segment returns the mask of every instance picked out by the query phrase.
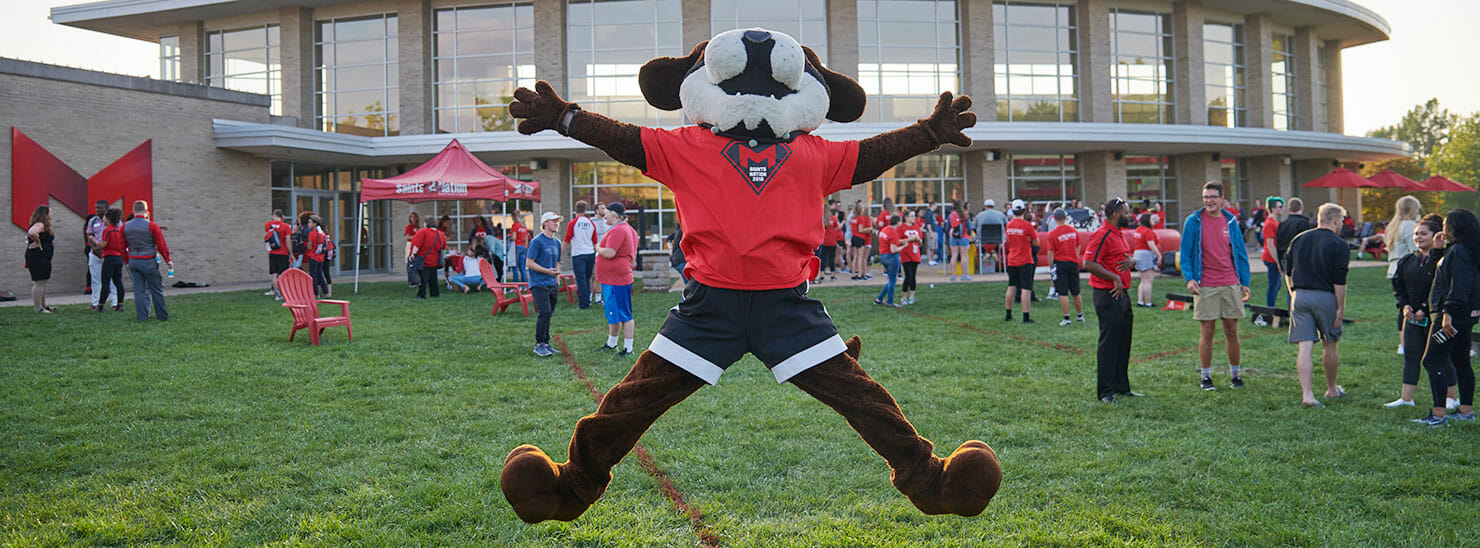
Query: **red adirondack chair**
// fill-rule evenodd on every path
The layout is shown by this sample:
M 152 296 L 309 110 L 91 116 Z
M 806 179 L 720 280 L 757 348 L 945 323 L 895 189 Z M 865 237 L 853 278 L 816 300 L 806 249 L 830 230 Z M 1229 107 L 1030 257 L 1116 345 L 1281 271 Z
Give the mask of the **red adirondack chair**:
M 311 342 L 317 347 L 320 343 L 320 336 L 325 327 L 345 325 L 350 340 L 353 340 L 348 301 L 338 300 L 323 300 L 315 298 L 312 286 L 312 280 L 309 274 L 298 268 L 291 268 L 279 275 L 278 284 L 284 299 L 283 307 L 289 308 L 292 313 L 294 322 L 290 333 L 289 342 L 293 341 L 297 330 L 309 329 Z M 321 304 L 331 304 L 340 305 L 341 315 L 337 316 L 321 317 L 317 306 Z
M 558 291 L 566 294 L 570 303 L 575 305 L 576 301 L 576 294 L 578 290 L 574 274 L 569 274 L 561 273 L 557 278 Z
M 479 259 L 479 271 L 484 283 L 496 299 L 490 315 L 496 315 L 512 304 L 518 303 L 524 315 L 529 317 L 529 305 L 533 303 L 533 295 L 529 292 L 527 284 L 513 283 L 498 283 L 498 279 L 494 274 L 491 264 L 485 259 Z M 512 297 L 508 292 L 513 291 Z

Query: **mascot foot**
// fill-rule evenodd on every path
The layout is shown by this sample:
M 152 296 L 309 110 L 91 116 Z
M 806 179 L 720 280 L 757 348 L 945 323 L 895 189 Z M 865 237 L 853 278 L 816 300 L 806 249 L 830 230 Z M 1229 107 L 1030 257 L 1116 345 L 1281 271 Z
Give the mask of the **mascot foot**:
M 506 499 L 522 521 L 532 524 L 551 519 L 570 522 L 580 516 L 591 505 L 577 498 L 562 482 L 562 465 L 557 465 L 540 449 L 532 445 L 525 444 L 514 449 L 507 457 L 500 478 L 501 487 Z
M 930 458 L 927 466 L 939 466 L 938 481 L 932 482 L 925 488 L 913 493 L 905 493 L 911 502 L 926 515 L 953 514 L 969 517 L 978 515 L 984 510 L 999 488 L 1002 478 L 1001 469 L 994 451 L 984 442 L 972 440 L 964 443 L 945 459 Z

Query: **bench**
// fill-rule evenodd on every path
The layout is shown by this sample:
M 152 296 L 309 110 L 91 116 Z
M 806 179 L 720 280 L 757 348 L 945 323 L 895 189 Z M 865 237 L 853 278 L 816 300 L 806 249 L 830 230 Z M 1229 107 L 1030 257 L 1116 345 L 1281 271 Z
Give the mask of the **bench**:
M 1289 318 L 1290 314 L 1288 309 L 1250 304 L 1246 303 L 1245 306 L 1251 310 L 1254 314 L 1266 316 L 1272 320 L 1268 323 L 1272 327 L 1279 328 L 1280 318 Z M 1343 325 L 1349 324 L 1353 324 L 1354 320 L 1343 317 Z

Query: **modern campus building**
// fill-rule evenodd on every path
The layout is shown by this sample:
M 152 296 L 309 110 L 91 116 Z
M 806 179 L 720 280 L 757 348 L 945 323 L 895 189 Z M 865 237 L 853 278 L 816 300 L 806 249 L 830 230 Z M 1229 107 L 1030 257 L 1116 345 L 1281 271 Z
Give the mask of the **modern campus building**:
M 1356 205 L 1357 193 L 1298 188 L 1336 165 L 1405 156 L 1406 144 L 1343 135 L 1341 50 L 1389 38 L 1389 25 L 1378 14 L 1347 0 L 435 0 L 337 1 L 106 0 L 52 9 L 52 22 L 158 43 L 161 82 L 16 61 L 0 61 L 0 118 L 83 175 L 96 173 L 146 140 L 151 143 L 155 205 L 185 272 L 202 281 L 223 282 L 266 279 L 260 226 L 272 209 L 319 211 L 347 250 L 360 223 L 367 247 L 360 257 L 368 271 L 388 271 L 398 264 L 408 204 L 379 202 L 357 209 L 359 179 L 399 173 L 436 154 L 454 136 L 482 159 L 516 177 L 541 181 L 544 202 L 520 206 L 570 215 L 574 202 L 623 199 L 643 209 L 638 225 L 652 247 L 675 223 L 670 192 L 591 148 L 553 133 L 518 135 L 505 109 L 514 89 L 542 79 L 584 108 L 643 125 L 683 125 L 681 113 L 657 111 L 643 102 L 635 79 L 640 64 L 655 56 L 679 55 L 721 30 L 755 26 L 784 31 L 818 52 L 831 68 L 858 78 L 870 96 L 861 121 L 823 126 L 816 133 L 830 139 L 861 139 L 927 116 L 941 90 L 970 94 L 981 122 L 967 132 L 977 143 L 916 158 L 839 198 L 914 204 L 962 199 L 979 209 L 982 199 L 1020 197 L 1041 203 L 1080 198 L 1091 204 L 1116 196 L 1162 202 L 1179 217 L 1199 205 L 1200 184 L 1222 179 L 1242 208 L 1271 194 Z M 499 203 L 444 202 L 415 206 L 419 212 L 453 215 L 463 235 L 472 215 L 501 217 Z M 62 211 L 59 255 L 80 253 L 80 217 Z M 0 287 L 24 288 L 25 271 L 0 268 Z M 19 233 L 13 227 L 0 252 L 20 258 Z M 0 164 L 11 164 L 15 142 L 0 152 Z M 58 275 L 81 281 L 59 258 Z M 353 270 L 354 255 L 346 253 L 338 268 Z

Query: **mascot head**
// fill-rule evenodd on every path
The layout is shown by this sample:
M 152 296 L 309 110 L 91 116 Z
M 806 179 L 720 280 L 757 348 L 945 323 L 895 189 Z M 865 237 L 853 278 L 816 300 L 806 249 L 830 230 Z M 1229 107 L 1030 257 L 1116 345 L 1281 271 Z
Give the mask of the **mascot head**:
M 815 53 L 784 33 L 754 28 L 725 31 L 696 46 L 687 56 L 656 58 L 644 64 L 639 73 L 639 83 L 645 98 L 651 105 L 664 110 L 682 110 L 690 120 L 710 127 L 719 134 L 741 139 L 754 139 L 765 142 L 785 141 L 796 135 L 814 130 L 826 120 L 849 122 L 861 117 L 867 95 L 853 79 L 825 68 Z

